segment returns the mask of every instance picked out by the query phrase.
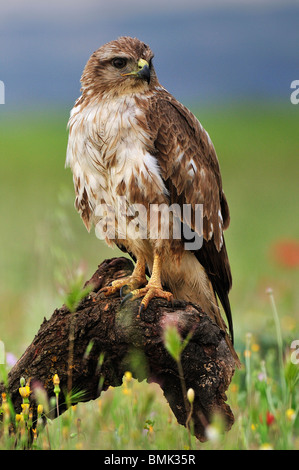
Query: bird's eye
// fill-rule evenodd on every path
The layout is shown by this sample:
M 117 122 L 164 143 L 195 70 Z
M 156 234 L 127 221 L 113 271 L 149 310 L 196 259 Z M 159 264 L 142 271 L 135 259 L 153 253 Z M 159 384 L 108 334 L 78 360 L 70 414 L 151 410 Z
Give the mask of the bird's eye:
M 112 65 L 115 67 L 119 69 L 120 69 L 126 66 L 127 62 L 127 60 L 128 59 L 119 57 L 114 59 L 113 58 Z

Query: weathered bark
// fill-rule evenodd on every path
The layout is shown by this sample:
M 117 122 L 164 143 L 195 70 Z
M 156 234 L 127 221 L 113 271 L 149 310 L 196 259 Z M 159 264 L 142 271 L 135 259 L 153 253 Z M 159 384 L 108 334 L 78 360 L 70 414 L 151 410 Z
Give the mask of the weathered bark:
M 228 430 L 233 423 L 234 418 L 230 407 L 225 403 L 226 397 L 225 393 L 231 381 L 235 368 L 235 362 L 226 343 L 223 333 L 199 307 L 189 303 L 176 301 L 172 304 L 155 298 L 144 313 L 144 317 L 140 318 L 137 313 L 140 300 L 128 301 L 121 307 L 119 295 L 107 298 L 99 290 L 115 279 L 130 274 L 134 265 L 127 258 L 115 258 L 103 262 L 88 283 L 93 282 L 93 289 L 81 303 L 75 313 L 70 313 L 65 306 L 55 310 L 50 319 L 44 320 L 35 338 L 19 360 L 9 373 L 9 393 L 15 409 L 19 412 L 22 399 L 18 392 L 20 376 L 30 380 L 33 390 L 36 383 L 42 384 L 49 397 L 54 394 L 52 377 L 55 373 L 59 374 L 61 391 L 59 409 L 60 415 L 66 408 L 65 395 L 70 377 L 70 366 L 72 389 L 84 392 L 77 400 L 84 401 L 95 399 L 110 386 L 120 386 L 125 370 L 131 370 L 136 379 L 157 382 L 161 387 L 167 400 L 179 423 L 186 426 L 187 414 L 177 364 L 165 349 L 163 338 L 164 328 L 167 322 L 174 321 L 183 339 L 192 329 L 192 337 L 183 352 L 181 360 L 186 388 L 193 388 L 195 392 L 192 417 L 195 435 L 201 440 L 205 440 L 205 427 L 215 412 L 223 415 Z M 69 341 L 71 324 L 74 330 L 74 346 L 72 364 L 69 364 Z M 87 346 L 92 344 L 92 348 L 87 356 L 86 352 Z M 4 390 L 4 385 L 0 383 L 0 395 Z M 34 395 L 30 398 L 34 408 Z

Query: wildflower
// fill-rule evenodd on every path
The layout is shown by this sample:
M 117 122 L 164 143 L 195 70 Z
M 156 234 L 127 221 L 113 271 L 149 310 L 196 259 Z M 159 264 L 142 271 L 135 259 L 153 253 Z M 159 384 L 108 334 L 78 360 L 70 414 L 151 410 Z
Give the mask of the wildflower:
M 187 392 L 187 398 L 190 404 L 192 404 L 194 401 L 195 393 L 193 389 L 191 388 L 189 388 Z
M 28 398 L 31 392 L 30 388 L 27 384 L 26 386 L 23 386 L 19 388 L 19 392 L 22 398 L 25 399 L 23 398 Z
M 16 422 L 19 422 L 23 420 L 23 415 L 21 414 L 16 414 L 15 417 Z
M 60 380 L 58 374 L 55 374 L 53 377 L 53 382 L 54 386 L 57 385 L 61 384 L 60 383 Z
M 148 431 L 147 432 L 148 434 L 152 434 L 154 431 L 154 426 L 155 422 L 149 419 L 145 421 L 144 429 Z
M 23 412 L 24 416 L 27 416 L 29 413 L 29 403 L 23 403 L 21 404 L 22 410 L 22 414 Z
M 7 352 L 6 355 L 6 363 L 9 368 L 13 367 L 16 364 L 17 360 L 16 356 L 14 356 L 14 354 L 10 352 Z
M 294 421 L 296 416 L 296 411 L 291 408 L 290 408 L 286 410 L 286 418 L 290 421 Z
M 153 433 L 154 429 L 152 425 L 150 423 L 148 426 L 148 431 L 149 433 Z
M 43 413 L 43 405 L 41 404 L 39 404 L 37 408 L 37 412 L 39 416 L 40 415 Z
M 263 443 L 259 448 L 259 450 L 273 450 L 273 446 L 272 448 L 271 444 L 267 443 Z
M 273 414 L 268 411 L 266 413 L 266 423 L 268 427 L 274 422 L 275 418 Z
M 287 239 L 283 240 L 279 240 L 273 245 L 271 254 L 277 263 L 287 268 L 297 268 L 299 265 L 299 243 L 297 240 Z
M 256 425 L 252 423 L 251 426 L 251 430 L 254 431 L 256 430 L 257 426 Z
M 27 424 L 28 428 L 31 428 L 32 427 L 32 423 L 33 415 L 32 411 L 29 411 L 29 416 L 28 414 L 29 419 Z
M 123 387 L 122 388 L 122 393 L 126 395 L 130 395 L 132 394 L 131 385 L 128 384 L 132 381 L 132 374 L 130 371 L 126 371 L 124 375 Z
M 265 373 L 266 372 L 261 371 L 258 375 L 258 380 L 261 382 L 265 382 L 267 381 L 267 377 Z
M 2 403 L 0 407 L 0 417 L 1 415 L 1 411 L 2 411 L 4 416 L 8 418 L 9 418 L 10 414 L 9 403 L 8 404 L 6 394 L 4 391 L 1 396 L 2 396 Z
M 7 400 L 3 401 L 2 405 L 2 409 L 3 415 L 6 420 L 9 420 L 10 418 L 10 410 L 8 402 L 6 401 Z
M 126 371 L 124 375 L 127 382 L 130 382 L 132 379 L 132 373 L 130 371 Z
M 245 350 L 244 351 L 244 357 L 246 358 L 250 358 L 251 356 L 251 351 L 247 349 Z
M 261 349 L 260 348 L 259 344 L 255 343 L 253 343 L 251 347 L 251 349 L 253 352 L 257 352 Z
M 60 386 L 59 388 L 60 380 L 58 374 L 56 374 L 53 376 L 54 392 L 56 396 L 56 408 L 57 416 L 59 416 L 59 400 Z
M 58 374 L 56 374 L 53 376 L 54 392 L 55 393 L 57 397 L 58 396 L 60 392 L 60 386 L 59 388 L 60 380 Z

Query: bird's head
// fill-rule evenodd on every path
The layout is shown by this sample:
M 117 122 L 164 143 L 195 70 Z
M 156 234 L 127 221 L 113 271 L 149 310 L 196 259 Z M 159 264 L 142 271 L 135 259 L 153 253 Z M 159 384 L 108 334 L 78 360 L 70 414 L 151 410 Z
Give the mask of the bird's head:
M 153 54 L 149 46 L 136 38 L 125 37 L 121 37 L 102 46 L 92 54 L 86 65 L 81 78 L 82 89 L 90 94 L 107 94 L 115 96 L 137 92 L 143 92 L 150 89 L 158 84 L 158 80 L 152 62 Z

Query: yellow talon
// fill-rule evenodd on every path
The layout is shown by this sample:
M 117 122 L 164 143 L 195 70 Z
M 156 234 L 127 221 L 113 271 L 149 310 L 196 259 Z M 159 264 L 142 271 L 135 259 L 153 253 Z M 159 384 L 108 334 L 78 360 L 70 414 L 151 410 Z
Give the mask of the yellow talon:
M 100 292 L 103 292 L 105 295 L 107 297 L 114 294 L 120 290 L 122 297 L 122 292 L 124 287 L 126 287 L 130 290 L 136 289 L 146 284 L 147 280 L 146 281 L 145 268 L 145 262 L 142 260 L 137 260 L 133 273 L 129 276 L 113 281 L 110 286 L 105 286 L 107 287 L 102 288 Z
M 134 300 L 140 297 L 144 297 L 143 298 L 140 305 L 139 312 L 140 313 L 145 310 L 148 306 L 150 301 L 154 298 L 163 298 L 170 302 L 173 298 L 173 293 L 169 292 L 163 290 L 161 282 L 161 261 L 159 256 L 155 255 L 154 259 L 152 275 L 148 283 L 144 288 L 132 290 L 123 300 L 122 303 L 129 299 Z

